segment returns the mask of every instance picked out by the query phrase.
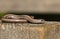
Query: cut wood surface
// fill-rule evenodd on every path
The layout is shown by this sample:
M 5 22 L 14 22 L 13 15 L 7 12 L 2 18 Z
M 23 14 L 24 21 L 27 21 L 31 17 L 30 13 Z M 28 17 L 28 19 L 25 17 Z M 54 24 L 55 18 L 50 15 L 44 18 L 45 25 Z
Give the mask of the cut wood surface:
M 60 39 L 60 22 L 47 22 L 44 24 L 38 24 L 24 23 L 4 23 L 0 22 L 0 39 Z

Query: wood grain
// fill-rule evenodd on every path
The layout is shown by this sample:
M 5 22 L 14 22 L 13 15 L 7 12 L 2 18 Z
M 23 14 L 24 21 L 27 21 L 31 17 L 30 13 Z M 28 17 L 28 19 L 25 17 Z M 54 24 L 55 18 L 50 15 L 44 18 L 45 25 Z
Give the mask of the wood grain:
M 0 39 L 59 39 L 60 37 L 59 38 L 60 34 L 60 22 L 48 22 L 44 24 L 37 24 L 23 23 L 1 23 L 0 21 Z

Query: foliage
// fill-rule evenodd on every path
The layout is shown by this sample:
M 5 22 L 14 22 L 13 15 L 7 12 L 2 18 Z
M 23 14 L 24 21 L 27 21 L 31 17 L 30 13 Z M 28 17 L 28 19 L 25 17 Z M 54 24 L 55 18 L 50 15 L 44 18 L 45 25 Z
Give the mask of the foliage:
M 0 12 L 0 19 L 7 13 Z

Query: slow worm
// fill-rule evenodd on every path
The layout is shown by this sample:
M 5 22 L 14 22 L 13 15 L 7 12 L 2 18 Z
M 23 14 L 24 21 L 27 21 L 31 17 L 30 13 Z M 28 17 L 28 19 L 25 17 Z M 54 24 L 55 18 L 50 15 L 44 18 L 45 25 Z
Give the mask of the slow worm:
M 46 21 L 43 19 L 34 19 L 34 17 L 33 16 L 25 15 L 18 15 L 20 16 L 12 14 L 9 14 L 5 15 L 2 19 L 2 21 L 9 22 L 25 22 L 36 23 L 44 23 Z

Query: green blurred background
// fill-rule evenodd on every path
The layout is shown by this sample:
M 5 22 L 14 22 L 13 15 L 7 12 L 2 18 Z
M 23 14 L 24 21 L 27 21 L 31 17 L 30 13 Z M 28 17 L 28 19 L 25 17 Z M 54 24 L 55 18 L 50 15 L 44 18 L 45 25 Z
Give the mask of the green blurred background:
M 0 12 L 0 19 L 6 14 L 8 13 Z

